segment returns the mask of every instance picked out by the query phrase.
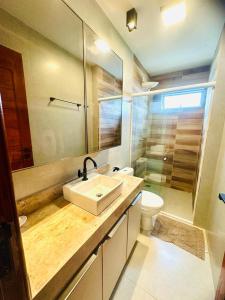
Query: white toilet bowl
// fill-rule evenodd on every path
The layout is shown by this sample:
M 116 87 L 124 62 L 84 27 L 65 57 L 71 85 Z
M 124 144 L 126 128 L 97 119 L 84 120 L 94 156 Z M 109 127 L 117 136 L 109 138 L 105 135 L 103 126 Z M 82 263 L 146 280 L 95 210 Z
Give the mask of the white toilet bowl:
M 141 221 L 141 229 L 145 231 L 151 231 L 153 228 L 153 216 L 154 216 L 159 213 L 162 208 L 164 204 L 164 203 L 163 199 L 159 196 L 151 192 L 145 191 L 143 189 L 142 193 L 141 210 L 142 214 Z
M 164 204 L 164 202 L 162 198 L 154 193 L 143 190 L 142 191 L 142 196 L 141 209 L 142 213 L 141 222 L 141 229 L 148 232 L 152 230 L 153 228 L 153 217 L 160 212 Z M 133 176 L 134 174 L 134 169 L 129 167 L 127 167 L 122 169 L 118 172 L 128 175 Z

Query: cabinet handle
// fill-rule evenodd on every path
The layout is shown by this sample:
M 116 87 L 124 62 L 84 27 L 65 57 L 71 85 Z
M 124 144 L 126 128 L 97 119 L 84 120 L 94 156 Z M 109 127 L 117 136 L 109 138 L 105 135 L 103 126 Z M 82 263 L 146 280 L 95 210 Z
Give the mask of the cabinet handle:
M 113 228 L 107 236 L 108 239 L 111 239 L 115 234 L 119 228 L 120 226 L 126 218 L 128 216 L 124 215 L 121 217 L 121 218 Z
M 136 197 L 132 203 L 131 202 L 131 206 L 135 206 L 141 198 L 142 197 L 142 193 L 140 192 Z
M 69 284 L 68 286 L 63 293 L 59 296 L 58 300 L 67 300 L 75 289 L 81 280 L 82 279 L 93 264 L 97 258 L 98 257 L 98 253 L 101 246 L 100 246 L 95 253 L 93 253 L 81 270 L 78 273 L 72 280 Z

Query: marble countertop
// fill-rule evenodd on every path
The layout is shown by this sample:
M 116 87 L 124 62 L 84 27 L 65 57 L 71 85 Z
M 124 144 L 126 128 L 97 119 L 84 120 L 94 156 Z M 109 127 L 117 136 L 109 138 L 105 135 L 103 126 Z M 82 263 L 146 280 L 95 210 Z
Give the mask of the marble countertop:
M 32 298 L 38 299 L 53 299 L 58 293 L 69 281 L 73 275 L 81 266 L 128 207 L 136 195 L 141 189 L 143 180 L 142 179 L 121 174 L 117 174 L 116 177 L 123 180 L 122 194 L 116 200 L 99 215 L 95 216 L 71 203 L 63 199 L 62 197 L 51 202 L 42 208 L 29 215 L 27 222 L 21 229 L 25 256 L 27 268 L 31 289 Z

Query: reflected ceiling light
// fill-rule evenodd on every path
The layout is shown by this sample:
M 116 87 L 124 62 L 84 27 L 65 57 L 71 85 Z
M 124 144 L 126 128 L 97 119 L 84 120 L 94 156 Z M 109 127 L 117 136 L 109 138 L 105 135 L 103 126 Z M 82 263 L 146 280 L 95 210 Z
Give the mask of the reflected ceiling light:
M 48 61 L 46 64 L 47 68 L 52 71 L 57 71 L 55 70 L 59 69 L 59 64 L 55 62 L 51 61 Z
M 177 1 L 172 5 L 166 5 L 162 7 L 161 8 L 161 12 L 164 25 L 168 26 L 173 25 L 180 22 L 184 20 L 186 16 L 186 6 L 184 1 Z
M 95 44 L 98 50 L 99 50 L 104 53 L 106 53 L 110 51 L 110 49 L 109 45 L 105 41 L 101 39 L 97 39 L 96 41 L 95 39 Z
M 126 25 L 128 28 L 129 32 L 134 31 L 132 30 L 137 29 L 137 10 L 136 12 L 135 8 L 130 9 L 132 10 L 127 11 L 127 14 Z

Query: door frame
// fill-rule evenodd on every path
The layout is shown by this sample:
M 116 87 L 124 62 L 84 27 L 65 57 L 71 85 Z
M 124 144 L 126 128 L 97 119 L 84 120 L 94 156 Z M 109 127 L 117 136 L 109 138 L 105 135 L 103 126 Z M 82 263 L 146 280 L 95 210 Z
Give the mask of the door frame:
M 13 300 L 18 299 L 23 300 L 27 300 L 31 299 L 31 296 L 28 278 L 26 268 L 21 236 L 14 192 L 11 169 L 9 159 L 4 120 L 1 97 L 0 94 L 0 275 L 1 273 L 0 282 L 0 300 Z
M 8 136 L 8 140 L 17 140 L 16 153 L 20 153 L 20 157 L 17 162 L 12 159 L 11 163 L 11 168 L 13 171 L 19 169 L 31 167 L 34 165 L 33 158 L 30 126 L 28 112 L 27 96 L 26 95 L 25 81 L 23 64 L 22 55 L 18 52 L 0 44 L 0 68 L 8 72 L 12 75 L 13 96 L 4 96 L 2 92 L 2 105 L 5 110 L 5 116 L 6 134 L 8 129 L 7 126 L 7 120 L 9 124 L 7 117 L 11 116 L 12 110 L 16 116 L 18 124 L 17 124 L 16 128 L 20 136 L 16 138 L 16 135 Z M 13 159 L 13 155 L 14 156 L 11 152 L 15 145 L 12 147 L 8 141 L 8 149 L 9 157 L 11 153 Z M 5 108 L 4 101 L 9 104 L 10 102 L 14 106 Z M 5 89 L 4 84 L 3 85 L 3 89 Z M 14 99 L 12 101 L 11 97 Z M 15 120 L 11 120 L 10 124 L 11 122 Z M 0 92 L 1 94 L 1 87 Z
M 224 300 L 225 298 L 225 252 L 224 254 L 223 261 L 222 263 L 220 276 L 216 292 L 215 300 Z

